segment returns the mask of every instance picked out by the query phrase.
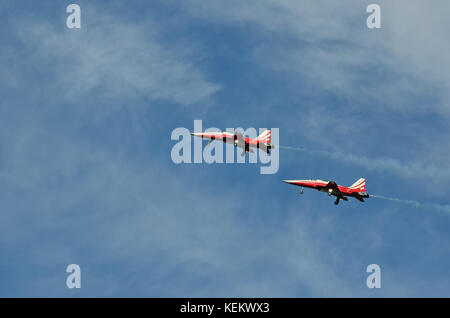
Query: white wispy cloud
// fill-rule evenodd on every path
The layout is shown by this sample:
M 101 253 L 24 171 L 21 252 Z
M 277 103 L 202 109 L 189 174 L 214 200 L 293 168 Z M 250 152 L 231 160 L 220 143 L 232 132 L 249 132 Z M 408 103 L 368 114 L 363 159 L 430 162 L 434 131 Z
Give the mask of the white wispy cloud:
M 121 17 L 113 16 L 102 7 L 87 5 L 82 7 L 90 19 L 84 17 L 82 28 L 70 30 L 63 25 L 39 20 L 28 21 L 17 21 L 15 32 L 29 53 L 22 57 L 31 66 L 49 76 L 53 76 L 57 83 L 55 87 L 45 87 L 45 89 L 55 89 L 63 96 L 69 99 L 75 99 L 95 93 L 96 98 L 113 99 L 124 101 L 147 97 L 148 101 L 163 100 L 174 102 L 183 105 L 187 105 L 207 100 L 220 89 L 220 85 L 210 82 L 201 67 L 201 61 L 196 59 L 195 47 L 186 43 L 165 41 L 159 25 L 150 20 L 144 22 L 136 23 Z M 40 84 L 41 88 L 47 83 L 44 79 Z
M 445 15 L 450 5 L 447 1 L 437 1 L 431 6 L 421 1 L 380 1 L 382 12 L 382 30 L 369 30 L 366 26 L 366 3 L 362 1 L 357 2 L 348 0 L 336 2 L 326 1 L 281 1 L 273 0 L 251 1 L 230 1 L 226 2 L 190 0 L 186 7 L 193 16 L 207 19 L 213 23 L 224 24 L 231 26 L 253 26 L 250 32 L 264 32 L 269 35 L 266 42 L 254 47 L 254 57 L 261 66 L 294 73 L 309 79 L 309 83 L 353 101 L 360 102 L 365 99 L 374 99 L 380 101 L 379 107 L 408 113 L 425 112 L 433 112 L 448 116 L 450 112 L 448 93 L 450 86 L 450 61 L 448 55 L 442 53 L 449 50 Z M 413 109 L 403 98 L 404 94 L 414 95 L 428 90 L 437 99 L 437 103 L 415 105 Z M 279 38 L 286 38 L 290 41 L 281 45 L 273 45 Z M 380 79 L 386 71 L 397 77 Z M 361 107 L 351 104 L 347 107 Z

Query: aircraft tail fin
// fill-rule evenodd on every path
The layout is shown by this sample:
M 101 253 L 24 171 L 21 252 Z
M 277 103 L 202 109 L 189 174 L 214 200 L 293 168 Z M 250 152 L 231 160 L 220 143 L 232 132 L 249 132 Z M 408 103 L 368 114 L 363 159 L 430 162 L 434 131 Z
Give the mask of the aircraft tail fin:
M 271 143 L 271 131 L 269 130 L 265 130 L 264 132 L 260 134 L 257 138 L 258 141 L 261 142 L 269 144 Z
M 366 179 L 362 178 L 359 178 L 354 184 L 350 186 L 350 189 L 355 189 L 359 191 L 360 192 L 365 192 L 365 187 Z

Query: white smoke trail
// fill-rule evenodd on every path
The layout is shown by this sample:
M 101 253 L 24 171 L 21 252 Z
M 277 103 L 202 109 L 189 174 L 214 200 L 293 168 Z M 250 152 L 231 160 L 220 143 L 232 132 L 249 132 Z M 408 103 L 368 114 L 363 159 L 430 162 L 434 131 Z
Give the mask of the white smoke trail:
M 431 210 L 435 210 L 443 212 L 450 214 L 450 205 L 443 205 L 426 202 L 421 202 L 412 200 L 408 200 L 396 198 L 393 198 L 379 195 L 375 195 L 371 194 L 370 196 L 372 199 L 372 197 L 391 201 L 408 204 L 417 208 L 426 208 Z
M 419 176 L 424 178 L 428 178 L 434 181 L 441 181 L 450 180 L 450 169 L 443 169 L 430 165 L 425 166 L 418 163 L 411 163 L 407 164 L 394 159 L 373 159 L 363 156 L 357 156 L 350 154 L 332 152 L 320 150 L 310 150 L 305 148 L 299 147 L 281 146 L 280 144 L 279 148 L 282 149 L 294 150 L 311 154 L 316 154 L 326 156 L 334 159 L 351 163 L 363 166 L 370 170 L 379 170 L 392 172 L 404 177 L 410 178 Z

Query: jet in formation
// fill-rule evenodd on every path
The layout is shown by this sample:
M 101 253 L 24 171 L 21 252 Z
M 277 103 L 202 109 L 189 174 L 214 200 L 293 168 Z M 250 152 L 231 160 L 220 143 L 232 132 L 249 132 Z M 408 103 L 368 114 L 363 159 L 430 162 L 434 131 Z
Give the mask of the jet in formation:
M 361 178 L 349 187 L 346 187 L 338 185 L 333 181 L 327 181 L 318 179 L 312 180 L 282 180 L 284 182 L 301 187 L 300 194 L 303 194 L 304 187 L 315 189 L 322 192 L 326 192 L 330 196 L 332 195 L 336 197 L 335 205 L 338 205 L 340 200 L 348 201 L 348 197 L 353 197 L 357 199 L 362 202 L 364 202 L 364 198 L 369 198 L 369 194 L 365 193 L 365 184 L 366 180 L 363 178 Z
M 223 142 L 231 144 L 242 149 L 241 157 L 247 152 L 255 153 L 252 149 L 260 149 L 270 155 L 270 149 L 273 149 L 275 146 L 271 142 L 271 130 L 266 130 L 256 138 L 244 137 L 241 133 L 237 132 L 232 133 L 228 132 L 213 132 L 191 133 L 192 136 L 200 137 L 203 139 L 209 140 L 208 144 L 215 140 L 223 141 Z

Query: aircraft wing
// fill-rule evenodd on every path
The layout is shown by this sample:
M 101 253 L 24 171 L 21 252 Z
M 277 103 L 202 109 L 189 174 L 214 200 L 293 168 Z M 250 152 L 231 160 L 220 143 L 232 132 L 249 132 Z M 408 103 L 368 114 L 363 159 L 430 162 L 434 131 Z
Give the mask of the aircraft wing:
M 259 143 L 259 148 L 265 152 L 269 154 L 270 153 L 267 147 L 264 143 Z
M 235 132 L 234 137 L 234 144 L 235 146 L 243 149 L 249 151 L 249 147 L 248 147 L 244 137 L 241 133 L 237 132 Z
M 237 146 L 245 146 L 245 141 L 244 137 L 241 133 L 237 132 L 235 132 L 234 137 L 234 141 Z
M 337 183 L 333 181 L 329 181 L 327 185 L 323 188 L 330 189 L 332 189 L 336 191 L 337 191 L 341 192 L 340 191 L 337 184 L 335 184 Z

